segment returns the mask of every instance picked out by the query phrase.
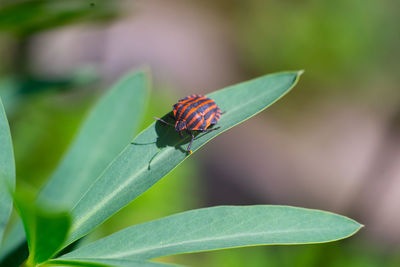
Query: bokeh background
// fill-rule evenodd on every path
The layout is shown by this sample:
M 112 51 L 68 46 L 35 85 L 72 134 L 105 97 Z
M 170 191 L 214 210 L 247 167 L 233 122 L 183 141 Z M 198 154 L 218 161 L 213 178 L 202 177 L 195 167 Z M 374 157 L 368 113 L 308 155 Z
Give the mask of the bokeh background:
M 305 73 L 294 90 L 265 112 L 225 133 L 212 141 L 143 195 L 97 229 L 90 238 L 95 239 L 130 225 L 194 208 L 226 204 L 281 204 L 323 209 L 352 217 L 366 226 L 360 233 L 347 240 L 322 245 L 254 247 L 161 258 L 161 261 L 200 266 L 400 266 L 400 57 L 400 2 L 396 0 L 246 0 L 207 0 L 199 1 L 177 0 L 116 1 L 84 0 L 1 0 L 0 5 L 0 93 L 10 121 L 15 150 L 18 181 L 39 190 L 59 161 L 91 104 L 119 77 L 132 69 L 149 65 L 153 78 L 153 90 L 143 127 L 152 122 L 151 116 L 160 116 L 171 110 L 171 106 L 178 98 L 194 93 L 205 93 L 270 72 L 305 69 Z

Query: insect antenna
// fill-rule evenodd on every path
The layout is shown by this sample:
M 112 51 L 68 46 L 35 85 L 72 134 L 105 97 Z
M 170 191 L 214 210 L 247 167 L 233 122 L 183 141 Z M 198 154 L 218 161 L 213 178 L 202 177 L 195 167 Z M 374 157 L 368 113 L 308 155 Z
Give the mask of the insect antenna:
M 175 127 L 175 125 L 165 121 L 166 120 L 160 119 L 162 118 L 153 117 L 153 119 L 155 119 L 165 124 L 170 126 Z

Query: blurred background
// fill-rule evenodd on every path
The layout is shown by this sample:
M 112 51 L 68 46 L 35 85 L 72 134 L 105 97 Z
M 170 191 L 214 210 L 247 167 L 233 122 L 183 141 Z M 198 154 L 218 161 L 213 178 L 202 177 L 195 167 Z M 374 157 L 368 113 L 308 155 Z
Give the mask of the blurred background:
M 305 73 L 294 90 L 266 111 L 218 137 L 181 165 L 147 192 L 97 229 L 90 238 L 95 239 L 134 224 L 194 208 L 227 204 L 281 204 L 323 209 L 352 217 L 365 225 L 359 234 L 347 240 L 322 245 L 254 247 L 161 258 L 160 261 L 202 266 L 400 266 L 400 49 L 400 2 L 396 0 L 246 0 L 207 0 L 199 1 L 177 0 L 118 1 L 96 0 L 1 0 L 0 5 L 0 93 L 10 121 L 15 150 L 18 180 L 39 190 L 58 163 L 91 104 L 114 82 L 123 74 L 138 67 L 150 66 L 153 78 L 153 89 L 143 128 L 152 122 L 151 116 L 160 116 L 170 111 L 177 99 L 193 93 L 205 93 L 270 72 L 305 69 Z

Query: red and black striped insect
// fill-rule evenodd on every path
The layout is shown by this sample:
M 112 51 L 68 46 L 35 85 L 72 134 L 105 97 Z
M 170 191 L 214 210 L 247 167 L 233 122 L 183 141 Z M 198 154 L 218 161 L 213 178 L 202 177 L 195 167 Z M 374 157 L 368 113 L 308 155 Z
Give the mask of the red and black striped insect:
M 181 99 L 175 104 L 173 106 L 173 114 L 175 121 L 175 125 L 167 122 L 162 119 L 154 117 L 153 118 L 160 121 L 165 124 L 174 127 L 177 132 L 183 137 L 182 131 L 186 131 L 191 136 L 191 140 L 187 148 L 187 152 L 191 154 L 191 146 L 194 139 L 194 133 L 191 131 L 210 132 L 219 129 L 219 127 L 207 129 L 211 126 L 216 124 L 221 116 L 221 112 L 218 106 L 215 101 L 202 95 L 198 94 L 194 94 Z

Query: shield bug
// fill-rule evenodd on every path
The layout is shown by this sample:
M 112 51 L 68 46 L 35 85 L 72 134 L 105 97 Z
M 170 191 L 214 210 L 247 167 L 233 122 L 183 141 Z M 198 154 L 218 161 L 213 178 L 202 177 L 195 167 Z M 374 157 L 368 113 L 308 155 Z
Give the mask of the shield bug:
M 211 126 L 216 124 L 221 116 L 221 112 L 218 106 L 215 101 L 202 95 L 198 94 L 194 94 L 179 100 L 173 107 L 173 116 L 175 120 L 175 124 L 170 123 L 163 120 L 159 118 L 153 117 L 154 119 L 158 120 L 164 124 L 174 127 L 176 132 L 178 132 L 182 138 L 183 136 L 182 132 L 185 131 L 191 136 L 191 140 L 187 148 L 187 152 L 190 154 L 192 153 L 191 148 L 192 143 L 194 139 L 194 135 L 193 131 L 208 132 L 219 129 L 219 127 L 207 129 Z

